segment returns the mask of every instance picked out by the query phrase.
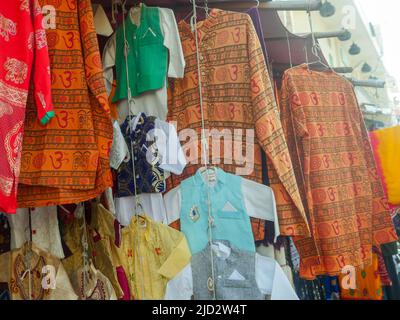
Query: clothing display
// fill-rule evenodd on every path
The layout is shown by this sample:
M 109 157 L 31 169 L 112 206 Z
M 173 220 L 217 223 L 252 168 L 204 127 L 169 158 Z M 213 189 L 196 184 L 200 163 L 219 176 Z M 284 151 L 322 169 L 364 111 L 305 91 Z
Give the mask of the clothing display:
M 7 282 L 10 290 L 11 300 L 75 300 L 78 298 L 74 291 L 67 274 L 60 260 L 50 254 L 38 249 L 33 243 L 30 251 L 28 242 L 21 247 L 0 255 L 0 282 Z M 48 289 L 43 283 L 49 283 Z
M 127 117 L 125 121 L 121 126 L 121 131 L 129 151 L 129 161 L 122 163 L 117 172 L 117 198 L 125 197 L 143 193 L 156 193 L 165 191 L 165 170 L 168 170 L 175 174 L 181 174 L 186 164 L 186 160 L 184 156 L 178 139 L 174 127 L 166 122 L 162 122 L 153 117 L 148 117 L 143 113 L 133 117 Z
M 25 110 L 31 77 L 33 84 L 32 100 L 36 101 L 32 109 L 30 121 L 35 121 L 45 130 L 45 126 L 54 115 L 50 85 L 49 58 L 45 34 L 42 24 L 43 19 L 42 10 L 38 2 L 34 0 L 23 0 L 25 1 L 1 2 L 0 7 L 0 67 L 0 152 L 2 156 L 0 162 L 0 212 L 15 213 L 17 206 L 17 188 L 19 180 L 21 160 L 21 153 L 24 128 Z
M 211 9 L 208 17 L 197 24 L 200 66 L 197 62 L 196 42 L 190 25 L 184 19 L 178 23 L 186 65 L 184 78 L 170 81 L 169 110 L 168 119 L 177 123 L 177 132 L 186 140 L 193 135 L 184 129 L 193 129 L 197 134 L 197 139 L 192 138 L 186 145 L 186 149 L 190 149 L 189 162 L 182 175 L 171 177 L 170 186 L 175 187 L 183 180 L 191 176 L 203 165 L 201 147 L 202 114 L 199 106 L 200 98 L 197 79 L 201 79 L 205 129 L 211 130 L 206 137 L 229 132 L 242 151 L 242 144 L 246 146 L 247 154 L 234 157 L 233 146 L 227 149 L 230 153 L 223 152 L 219 160 L 224 159 L 218 166 L 227 172 L 262 183 L 261 153 L 260 146 L 270 160 L 284 186 L 283 193 L 271 184 L 276 196 L 281 235 L 309 236 L 309 229 L 290 158 L 286 141 L 281 125 L 272 87 L 260 43 L 250 17 L 246 14 L 215 9 Z M 255 236 L 256 240 L 264 240 L 264 222 L 258 220 L 252 222 L 260 226 Z M 209 154 L 209 163 L 213 164 L 214 154 Z M 296 210 L 287 205 L 294 202 Z M 249 137 L 254 132 L 254 141 Z M 209 148 L 211 152 L 211 142 Z
M 144 193 L 137 196 L 133 196 L 120 198 L 115 198 L 116 212 L 116 217 L 119 222 L 122 226 L 128 226 L 132 218 L 135 214 L 134 210 L 136 201 L 138 201 L 141 207 L 142 211 L 147 215 L 153 220 L 157 222 L 161 222 L 168 225 L 168 220 L 163 197 L 161 193 Z
M 254 6 L 254 1 L 224 1 L 225 11 L 207 6 L 220 6 L 214 1 L 183 1 L 13 0 L 0 3 L 0 135 L 2 139 L 0 167 L 0 300 L 222 300 L 366 300 L 394 300 L 400 297 L 400 213 L 399 126 L 367 133 L 363 112 L 373 110 L 363 98 L 370 96 L 370 90 L 363 91 L 360 106 L 352 85 L 363 86 L 364 82 L 338 75 L 330 65 L 334 60 L 341 68 L 348 58 L 342 48 L 343 57 L 326 59 L 312 28 L 313 15 L 308 15 L 312 37 L 295 37 L 300 15 L 278 14 L 275 9 Z M 152 314 L 193 312 L 185 307 L 166 307 L 158 303 Z M 231 313 L 245 312 L 245 304 L 222 306 L 221 311 Z M 373 100 L 383 104 L 388 96 L 379 85 Z M 309 52 L 321 59 L 309 63 Z M 342 42 L 333 41 L 327 46 L 332 49 Z M 372 69 L 368 87 L 375 83 Z M 378 120 L 390 116 L 383 111 Z
M 266 299 L 275 300 L 299 300 L 281 268 L 273 259 L 259 255 L 253 252 L 242 251 L 235 248 L 225 241 L 218 241 L 212 245 L 212 250 L 209 245 L 202 251 L 192 257 L 191 264 L 187 267 L 175 278 L 168 283 L 166 295 L 166 300 L 190 300 L 193 294 L 195 300 L 208 300 L 213 299 L 213 294 L 212 287 L 215 288 L 216 298 L 219 300 L 256 300 Z M 210 250 L 214 252 L 215 282 L 210 281 L 211 277 Z
M 48 39 L 52 80 L 51 90 L 56 114 L 56 118 L 44 127 L 32 116 L 34 103 L 28 101 L 23 146 L 20 182 L 18 192 L 18 206 L 24 208 L 82 202 L 96 197 L 112 184 L 109 156 L 113 133 L 106 91 L 104 85 L 102 68 L 96 33 L 93 21 L 93 14 L 90 0 L 78 0 L 72 5 L 67 1 L 38 0 L 42 6 L 49 5 L 55 7 L 56 19 L 55 29 L 46 29 L 46 35 Z
M 90 264 L 89 270 L 87 271 L 83 268 L 78 271 L 72 282 L 80 300 L 115 300 L 117 299 L 113 288 L 109 279 L 106 277 L 99 271 L 94 268 L 93 264 Z
M 300 275 L 306 279 L 313 279 L 318 275 L 339 275 L 343 267 L 347 265 L 358 267 L 364 264 L 369 265 L 372 260 L 372 245 L 377 245 L 397 241 L 397 236 L 394 230 L 382 186 L 376 174 L 376 166 L 365 125 L 351 83 L 339 75 L 330 71 L 324 72 L 310 71 L 305 64 L 288 70 L 284 74 L 280 96 L 280 114 L 287 141 L 291 141 L 290 151 L 299 184 L 304 191 L 309 223 L 313 232 L 311 238 L 293 237 L 301 258 L 300 267 Z
M 371 132 L 370 136 L 374 154 L 377 165 L 378 172 L 381 178 L 384 189 L 388 197 L 389 203 L 393 206 L 400 205 L 400 167 L 396 164 L 400 163 L 400 156 L 398 152 L 400 145 L 400 126 L 388 128 Z
M 218 167 L 206 174 L 200 170 L 191 178 L 182 181 L 181 185 L 168 192 L 164 197 L 168 220 L 169 224 L 180 218 L 181 229 L 187 238 L 193 255 L 203 250 L 209 241 L 208 229 L 209 211 L 210 209 L 213 221 L 212 234 L 214 240 L 228 240 L 240 250 L 255 251 L 254 240 L 250 224 L 250 216 L 266 220 L 274 221 L 276 228 L 277 235 L 279 235 L 279 224 L 277 215 L 274 195 L 271 188 L 232 174 L 226 173 Z M 208 199 L 207 188 L 209 188 L 210 198 Z
M 59 259 L 64 259 L 64 254 L 62 246 L 57 213 L 57 208 L 53 206 L 54 207 L 44 207 L 29 209 L 17 209 L 16 214 L 8 216 L 9 222 L 11 229 L 11 249 L 17 249 L 24 245 L 25 242 L 31 240 L 41 250 L 48 252 Z
M 152 221 L 149 217 L 134 216 L 129 226 L 121 230 L 121 248 L 114 247 L 117 261 L 124 269 L 127 274 L 131 295 L 131 299 L 138 299 L 142 300 L 153 299 L 163 299 L 168 281 L 176 276 L 190 261 L 191 255 L 185 236 L 180 232 L 163 224 Z
M 134 103 L 129 105 L 127 98 L 127 79 L 124 52 L 124 29 L 121 25 L 107 43 L 103 53 L 104 74 L 108 95 L 111 93 L 113 81 L 113 69 L 115 65 L 118 83 L 112 101 L 118 103 L 119 119 L 123 122 L 129 113 L 129 107 L 132 115 L 143 112 L 148 116 L 154 116 L 162 120 L 167 118 L 167 77 L 174 78 L 182 78 L 184 73 L 185 61 L 174 13 L 171 9 L 146 7 L 143 3 L 141 7 L 131 8 L 125 22 L 125 32 L 129 47 L 128 56 L 128 69 L 131 92 Z
M 113 263 L 111 245 L 109 235 L 104 232 L 102 238 L 99 237 L 99 233 L 94 229 L 98 227 L 97 218 L 98 214 L 110 213 L 104 207 L 93 205 L 90 224 L 86 225 L 83 216 L 83 207 L 80 205 L 75 213 L 76 217 L 71 223 L 66 226 L 66 230 L 64 240 L 71 254 L 65 258 L 62 262 L 70 278 L 76 280 L 82 268 L 85 256 L 85 245 L 81 242 L 84 236 L 87 240 L 87 259 L 92 262 L 97 271 L 96 274 L 100 273 L 106 277 L 110 282 L 117 298 L 123 297 L 124 293 L 120 285 L 115 265 Z M 108 295 L 111 296 L 111 291 L 107 289 Z M 104 215 L 107 226 L 107 215 Z M 76 282 L 74 287 L 77 288 Z M 104 276 L 100 276 L 100 280 Z M 79 296 L 79 290 L 77 292 Z

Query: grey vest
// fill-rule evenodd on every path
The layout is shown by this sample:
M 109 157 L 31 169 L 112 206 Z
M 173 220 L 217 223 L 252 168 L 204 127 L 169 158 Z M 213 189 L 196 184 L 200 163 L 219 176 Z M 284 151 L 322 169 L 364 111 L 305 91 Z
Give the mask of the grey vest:
M 231 248 L 231 253 L 226 259 L 218 257 L 215 252 L 213 252 L 215 276 L 215 281 L 214 286 L 217 300 L 263 300 L 265 297 L 258 288 L 255 277 L 255 253 L 241 250 L 231 247 L 228 241 L 217 241 Z M 193 286 L 194 300 L 213 300 L 213 291 L 209 289 L 210 284 L 208 279 L 212 279 L 210 245 L 193 256 L 191 262 L 193 278 Z M 242 276 L 244 280 L 239 280 Z

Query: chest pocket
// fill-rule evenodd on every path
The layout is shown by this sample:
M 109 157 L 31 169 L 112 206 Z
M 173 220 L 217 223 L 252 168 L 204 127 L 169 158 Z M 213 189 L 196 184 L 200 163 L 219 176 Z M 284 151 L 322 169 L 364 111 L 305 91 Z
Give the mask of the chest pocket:
M 240 207 L 238 208 L 235 206 L 229 201 L 225 202 L 220 210 L 218 210 L 218 217 L 222 219 L 233 219 L 238 220 L 242 219 L 243 214 L 240 209 L 242 209 Z

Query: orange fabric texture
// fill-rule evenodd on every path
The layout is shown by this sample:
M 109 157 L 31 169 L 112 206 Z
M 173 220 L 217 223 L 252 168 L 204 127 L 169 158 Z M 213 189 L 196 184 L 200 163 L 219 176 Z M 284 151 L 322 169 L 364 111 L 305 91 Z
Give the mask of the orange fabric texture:
M 181 135 L 182 140 L 186 139 L 184 129 L 195 129 L 197 142 L 185 144 L 184 150 L 192 149 L 197 151 L 197 155 L 187 154 L 189 163 L 181 176 L 171 176 L 168 187 L 175 187 L 184 179 L 193 175 L 202 164 L 201 139 L 201 112 L 198 82 L 201 78 L 205 126 L 208 130 L 217 130 L 220 134 L 228 130 L 232 136 L 234 141 L 231 148 L 227 148 L 230 154 L 226 154 L 224 145 L 226 141 L 221 139 L 221 159 L 221 163 L 212 160 L 217 160 L 210 138 L 209 143 L 210 161 L 225 171 L 234 174 L 239 174 L 238 168 L 249 167 L 250 171 L 243 173 L 243 177 L 262 183 L 262 169 L 261 152 L 265 152 L 279 176 L 279 182 L 283 183 L 287 202 L 295 204 L 289 210 L 286 202 L 282 201 L 282 197 L 276 195 L 282 235 L 308 235 L 309 231 L 294 174 L 285 138 L 282 129 L 271 83 L 260 44 L 250 17 L 246 14 L 225 11 L 214 9 L 210 11 L 210 17 L 198 24 L 201 75 L 198 71 L 195 39 L 189 25 L 182 20 L 179 24 L 179 28 L 186 65 L 184 79 L 176 79 L 170 83 L 168 120 L 177 122 L 177 130 Z M 233 158 L 233 145 L 239 143 L 239 153 L 245 157 L 246 148 L 254 158 L 243 164 Z M 263 239 L 264 221 L 252 219 L 256 239 Z M 250 133 L 254 133 L 254 143 L 245 137 Z
M 372 259 L 372 264 L 364 269 L 357 270 L 356 275 L 356 289 L 344 289 L 341 285 L 340 290 L 341 299 L 346 300 L 382 300 L 383 296 L 383 292 L 381 280 L 378 271 L 378 257 L 374 252 Z M 339 275 L 339 283 L 342 284 L 345 280 L 343 275 Z
M 99 49 L 93 21 L 93 14 L 90 0 L 60 1 L 40 0 L 41 5 L 53 5 L 56 10 L 56 29 L 48 29 L 46 33 L 48 42 L 52 77 L 52 95 L 57 117 L 46 127 L 42 127 L 34 116 L 34 102 L 28 102 L 23 145 L 18 202 L 18 207 L 33 207 L 82 202 L 95 197 L 112 184 L 111 172 L 109 165 L 109 154 L 112 142 L 112 125 L 109 113 L 108 98 L 105 90 Z
M 363 265 L 370 265 L 372 261 L 372 246 L 396 241 L 397 237 L 391 219 L 383 189 L 378 176 L 368 134 L 351 83 L 335 73 L 311 71 L 304 65 L 286 71 L 283 79 L 280 98 L 281 117 L 287 141 L 291 141 L 290 148 L 291 156 L 307 212 L 312 234 L 311 238 L 294 237 L 295 243 L 301 258 L 300 275 L 306 279 L 313 279 L 318 275 L 326 274 L 334 276 L 339 274 L 344 266 L 349 265 L 356 267 Z

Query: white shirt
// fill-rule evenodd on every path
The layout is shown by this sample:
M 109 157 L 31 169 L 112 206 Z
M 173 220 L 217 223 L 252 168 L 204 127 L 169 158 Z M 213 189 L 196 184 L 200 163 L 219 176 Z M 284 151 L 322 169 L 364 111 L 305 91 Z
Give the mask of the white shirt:
M 241 185 L 243 198 L 247 214 L 251 217 L 274 222 L 275 232 L 275 242 L 280 233 L 279 222 L 277 212 L 275 199 L 273 191 L 270 187 L 263 185 L 247 179 L 243 178 Z M 179 219 L 181 210 L 181 195 L 180 186 L 179 185 L 164 195 L 164 199 L 167 216 L 167 223 L 170 224 Z
M 156 222 L 167 223 L 167 217 L 165 209 L 164 204 L 163 198 L 161 193 L 144 193 L 137 196 L 140 204 L 142 208 L 143 213 L 150 217 L 150 218 Z M 119 222 L 122 226 L 128 226 L 130 223 L 132 218 L 135 214 L 134 210 L 135 206 L 135 196 L 128 196 L 130 197 L 116 198 L 115 202 L 116 212 L 116 217 Z
M 299 300 L 297 295 L 279 264 L 273 259 L 256 254 L 255 259 L 255 276 L 258 288 L 263 295 L 271 295 L 270 300 Z M 174 278 L 169 281 L 166 289 L 165 300 L 190 300 L 193 294 L 193 275 L 190 263 Z
M 158 150 L 159 160 L 159 167 L 165 171 L 180 175 L 183 171 L 187 163 L 176 129 L 172 124 L 158 119 L 155 119 L 155 128 L 146 134 L 149 141 L 156 141 L 156 146 Z M 122 162 L 128 162 L 131 156 L 127 145 L 118 124 L 114 123 L 114 134 L 112 147 L 110 155 L 111 168 L 118 169 Z M 140 112 L 136 117 L 132 118 L 131 125 L 131 130 L 134 131 L 137 124 L 137 121 L 140 117 Z M 169 176 L 166 173 L 166 178 Z
M 62 246 L 57 213 L 57 206 L 51 206 L 49 207 L 42 207 L 31 209 L 31 231 L 33 243 L 40 249 L 51 254 L 59 259 L 64 259 L 64 252 Z M 30 240 L 29 215 L 29 209 L 17 209 L 16 214 L 8 215 L 9 222 L 11 230 L 11 249 L 20 249 L 26 242 Z
M 169 51 L 169 56 L 168 77 L 173 78 L 184 78 L 185 61 L 180 39 L 179 33 L 174 14 L 171 9 L 163 8 L 159 8 L 160 18 L 160 25 L 164 40 L 164 45 Z M 134 98 L 134 103 L 131 107 L 131 112 L 135 115 L 143 111 L 147 116 L 154 116 L 165 121 L 168 112 L 167 101 L 167 80 L 164 87 L 160 89 L 144 93 Z M 104 75 L 107 93 L 110 95 L 112 89 L 113 77 L 113 72 L 112 68 L 115 66 L 116 46 L 116 34 L 114 34 L 108 41 L 104 49 L 102 63 L 103 61 Z M 123 100 L 118 103 L 118 108 L 120 123 L 123 122 L 129 113 L 128 104 L 128 100 Z

